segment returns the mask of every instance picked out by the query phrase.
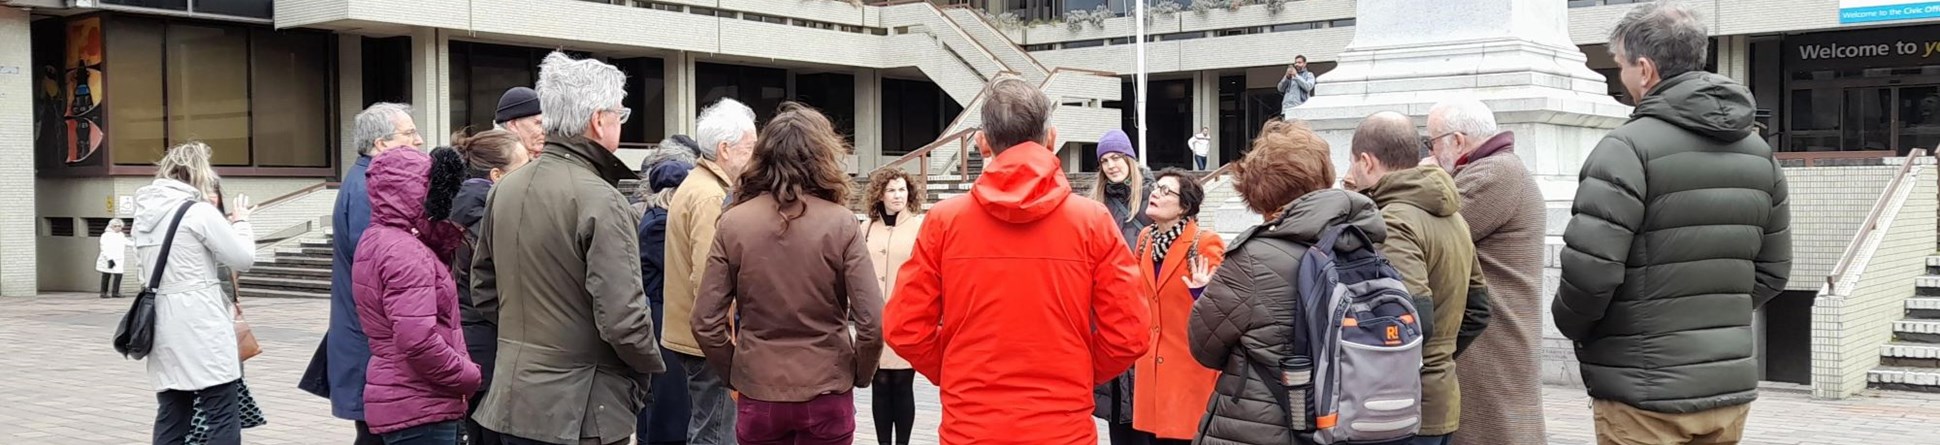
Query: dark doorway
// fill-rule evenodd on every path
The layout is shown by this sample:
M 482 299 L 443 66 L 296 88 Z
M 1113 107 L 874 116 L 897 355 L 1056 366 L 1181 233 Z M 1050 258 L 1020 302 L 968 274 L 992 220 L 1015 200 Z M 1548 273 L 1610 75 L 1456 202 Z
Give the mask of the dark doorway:
M 883 78 L 881 82 L 881 122 L 882 154 L 886 156 L 901 156 L 935 141 L 964 110 L 959 104 L 933 83 L 926 81 Z
M 1764 380 L 1801 384 L 1811 384 L 1811 353 L 1812 309 L 1817 293 L 1809 291 L 1785 291 L 1764 306 L 1764 320 L 1761 345 Z
M 1145 139 L 1149 142 L 1145 162 L 1149 168 L 1156 170 L 1168 167 L 1192 168 L 1192 158 L 1186 143 L 1195 130 L 1192 126 L 1193 96 L 1191 79 L 1174 79 L 1170 80 L 1150 80 L 1147 91 L 1150 96 L 1147 100 Z M 1121 111 L 1122 120 L 1120 128 L 1130 136 L 1135 151 L 1140 144 L 1137 127 L 1135 82 L 1128 80 L 1123 83 L 1121 95 L 1125 100 L 1117 102 Z M 1094 158 L 1086 171 L 1096 171 Z M 1090 138 L 1098 135 L 1081 135 Z
M 836 129 L 847 140 L 853 143 L 855 130 L 855 79 L 853 75 L 842 73 L 817 73 L 813 74 L 797 74 L 795 82 L 795 93 L 794 100 L 813 107 L 825 115 Z
M 752 108 L 758 119 L 758 124 L 764 124 L 775 115 L 780 104 L 788 97 L 787 86 L 787 71 L 781 69 L 700 62 L 695 64 L 695 93 L 700 107 L 708 107 L 723 98 L 732 98 Z
M 376 38 L 365 37 L 362 41 L 363 99 L 360 109 L 379 102 L 408 103 L 412 92 L 410 87 L 412 67 L 410 52 L 412 38 L 408 37 Z

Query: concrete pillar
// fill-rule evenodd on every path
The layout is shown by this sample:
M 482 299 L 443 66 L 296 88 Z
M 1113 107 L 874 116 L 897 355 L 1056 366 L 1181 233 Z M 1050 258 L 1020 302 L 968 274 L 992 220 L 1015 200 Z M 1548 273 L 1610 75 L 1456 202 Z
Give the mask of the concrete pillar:
M 692 54 L 686 51 L 677 51 L 665 59 L 663 66 L 666 85 L 665 116 L 666 127 L 669 134 L 693 134 L 699 109 L 696 99 L 694 77 L 694 62 Z
M 448 37 L 440 30 L 432 28 L 416 28 L 411 35 L 411 55 L 412 115 L 427 148 L 449 144 L 450 114 L 449 110 L 450 98 Z
M 363 71 L 362 42 L 363 37 L 349 34 L 338 35 L 338 53 L 339 57 L 337 75 L 339 90 L 339 144 L 341 148 L 337 167 L 339 180 L 354 163 L 358 156 L 358 148 L 353 146 L 354 118 L 367 105 L 363 103 L 362 75 Z
M 1728 77 L 1742 84 L 1750 85 L 1750 75 L 1749 38 L 1745 36 L 1722 36 L 1717 38 L 1717 64 L 1718 73 Z
M 854 73 L 854 145 L 857 161 L 851 165 L 854 172 L 864 172 L 876 169 L 884 163 L 882 140 L 881 80 L 879 71 L 875 69 L 861 68 Z
M 33 144 L 33 66 L 31 62 L 31 19 L 27 12 L 20 9 L 0 7 L 0 157 L 19 161 L 0 163 L 0 200 L 12 203 L 35 203 L 36 198 Z M 36 231 L 36 212 L 16 210 L 9 212 L 0 212 L 0 296 L 15 297 L 34 296 L 38 291 Z
M 1219 129 L 1220 125 L 1219 94 L 1219 77 L 1217 71 L 1200 71 L 1194 74 L 1193 87 L 1193 109 L 1194 125 L 1188 130 L 1194 134 L 1203 127 L 1208 129 L 1208 134 L 1212 139 L 1209 146 L 1207 167 L 1208 171 L 1223 163 L 1219 148 L 1221 142 Z

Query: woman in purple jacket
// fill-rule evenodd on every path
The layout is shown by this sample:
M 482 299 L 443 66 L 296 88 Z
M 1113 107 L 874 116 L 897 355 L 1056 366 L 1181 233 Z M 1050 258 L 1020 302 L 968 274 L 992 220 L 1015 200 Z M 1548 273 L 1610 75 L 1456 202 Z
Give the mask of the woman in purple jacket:
M 424 215 L 431 158 L 419 150 L 391 150 L 380 155 L 369 165 L 368 190 L 372 211 L 370 224 L 357 247 L 352 274 L 356 308 L 373 353 L 366 373 L 365 411 L 368 427 L 389 445 L 455 444 L 467 409 L 467 400 L 480 384 L 480 368 L 469 359 L 461 329 L 456 288 L 441 259 L 449 256 L 459 234 L 449 222 L 431 220 Z

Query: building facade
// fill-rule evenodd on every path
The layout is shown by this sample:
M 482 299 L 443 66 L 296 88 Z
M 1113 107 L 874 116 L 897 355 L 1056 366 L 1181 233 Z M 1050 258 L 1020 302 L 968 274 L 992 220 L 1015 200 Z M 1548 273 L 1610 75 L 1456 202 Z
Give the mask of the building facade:
M 153 162 L 166 146 L 195 139 L 212 145 L 226 195 L 249 194 L 259 202 L 306 193 L 334 182 L 356 154 L 347 144 L 353 114 L 374 102 L 408 102 L 429 146 L 445 144 L 453 131 L 487 128 L 499 93 L 534 83 L 538 60 L 553 49 L 605 60 L 628 73 L 626 106 L 635 111 L 621 138 L 626 149 L 646 149 L 668 135 L 691 132 L 698 109 L 724 97 L 749 103 L 764 120 L 783 101 L 801 101 L 826 111 L 853 142 L 852 173 L 884 167 L 952 171 L 966 158 L 961 144 L 946 142 L 977 127 L 983 84 L 1006 73 L 1040 85 L 1057 104 L 1053 116 L 1068 169 L 1092 170 L 1091 143 L 1108 128 L 1133 128 L 1134 19 L 1125 0 L 902 1 L 876 4 L 826 0 L 0 0 L 0 155 L 18 162 L 0 164 L 0 199 L 34 210 L 0 213 L 0 295 L 93 290 L 97 238 L 111 218 L 130 217 L 133 191 L 151 180 Z M 1916 148 L 1940 147 L 1940 8 L 1899 0 L 1687 0 L 1712 26 L 1710 69 L 1748 84 L 1756 96 L 1768 137 L 1790 165 L 1867 168 Z M 1328 95 L 1327 73 L 1354 35 L 1355 0 L 1159 0 L 1148 3 L 1146 49 L 1147 163 L 1155 168 L 1190 165 L 1186 141 L 1201 128 L 1211 128 L 1214 164 L 1239 157 L 1261 123 L 1281 113 L 1278 83 L 1296 56 L 1305 56 L 1318 77 L 1317 95 Z M 1568 35 L 1626 104 L 1604 41 L 1632 0 L 1516 0 L 1568 10 Z M 294 217 L 257 230 L 270 235 L 314 222 Z M 1810 304 L 1775 316 L 1809 324 Z M 1783 380 L 1810 379 L 1802 366 L 1778 371 Z

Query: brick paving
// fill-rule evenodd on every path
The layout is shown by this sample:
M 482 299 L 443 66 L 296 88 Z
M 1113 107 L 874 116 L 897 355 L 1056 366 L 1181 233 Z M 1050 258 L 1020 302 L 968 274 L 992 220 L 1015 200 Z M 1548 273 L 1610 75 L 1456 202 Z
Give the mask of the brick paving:
M 129 300 L 102 300 L 84 294 L 51 294 L 38 297 L 0 300 L 0 398 L 0 444 L 138 444 L 147 442 L 155 404 L 143 363 L 121 359 L 109 346 L 114 325 Z M 350 423 L 330 417 L 327 402 L 294 388 L 327 322 L 327 303 L 320 300 L 263 300 L 247 301 L 246 308 L 266 353 L 246 364 L 246 379 L 272 423 L 243 432 L 247 444 L 348 444 Z M 1843 401 L 1814 401 L 1799 387 L 1767 388 L 1752 410 L 1746 444 L 1940 444 L 1940 395 L 1870 391 Z M 1579 390 L 1552 387 L 1544 395 L 1551 444 L 1591 444 L 1593 435 L 1587 397 Z M 935 444 L 934 430 L 941 414 L 934 389 L 918 381 L 918 419 L 916 444 Z M 858 392 L 858 444 L 875 442 L 866 390 Z

